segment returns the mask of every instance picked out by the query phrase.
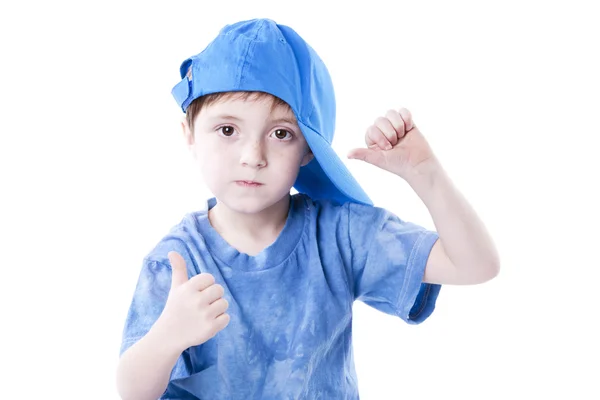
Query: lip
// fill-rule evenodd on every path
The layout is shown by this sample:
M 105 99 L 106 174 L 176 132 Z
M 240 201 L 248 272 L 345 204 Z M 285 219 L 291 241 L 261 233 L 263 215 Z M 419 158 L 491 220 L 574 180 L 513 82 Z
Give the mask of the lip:
M 241 186 L 246 187 L 258 187 L 263 185 L 262 183 L 254 181 L 242 180 L 239 180 L 235 181 L 235 183 Z

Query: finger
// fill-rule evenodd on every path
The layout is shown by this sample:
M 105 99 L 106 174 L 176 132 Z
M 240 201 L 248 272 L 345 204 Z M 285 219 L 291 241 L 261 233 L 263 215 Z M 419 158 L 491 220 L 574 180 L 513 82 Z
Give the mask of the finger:
M 171 265 L 172 273 L 171 289 L 172 289 L 181 285 L 188 281 L 188 274 L 185 261 L 181 255 L 174 251 L 168 252 L 168 257 Z
M 377 166 L 381 165 L 385 159 L 384 154 L 381 150 L 377 149 L 372 149 L 358 148 L 351 150 L 348 154 L 348 158 L 361 160 Z
M 399 113 L 403 120 L 405 125 L 406 132 L 408 132 L 414 128 L 415 126 L 413 122 L 412 115 L 409 110 L 405 108 L 401 108 L 398 113 Z
M 395 130 L 397 132 L 398 138 L 402 138 L 405 134 L 406 131 L 405 124 L 401 116 L 398 111 L 392 110 L 388 110 L 385 116 L 388 119 Z
M 230 320 L 230 316 L 227 314 L 220 314 L 215 320 L 214 328 L 215 330 L 215 334 L 223 329 L 229 324 Z
M 214 276 L 208 273 L 202 273 L 195 276 L 190 279 L 191 285 L 193 289 L 199 291 L 203 291 L 211 286 L 215 284 L 215 280 Z
M 218 284 L 215 284 L 210 286 L 202 291 L 202 299 L 203 303 L 207 304 L 211 304 L 217 300 L 223 297 L 224 293 L 224 289 L 222 285 Z
M 224 298 L 220 298 L 209 306 L 208 311 L 210 317 L 215 318 L 224 313 L 225 313 L 229 306 L 229 305 L 228 301 Z
M 367 129 L 366 138 L 366 143 L 368 148 L 378 147 L 383 150 L 388 150 L 392 148 L 391 144 L 384 134 L 381 131 L 378 127 L 372 125 Z
M 382 117 L 378 117 L 375 121 L 375 125 L 385 136 L 391 145 L 394 146 L 396 145 L 400 137 L 403 137 L 399 134 L 402 132 L 396 130 L 388 118 Z

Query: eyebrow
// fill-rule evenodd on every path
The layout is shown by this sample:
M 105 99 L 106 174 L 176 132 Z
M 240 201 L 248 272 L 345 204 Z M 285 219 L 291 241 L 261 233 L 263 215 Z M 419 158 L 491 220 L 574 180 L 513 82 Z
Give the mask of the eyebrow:
M 224 119 L 226 120 L 243 121 L 239 118 L 231 115 L 226 115 L 218 114 L 220 115 L 215 115 L 210 117 L 210 120 L 220 120 Z
M 270 120 L 270 122 L 275 123 L 279 123 L 284 122 L 292 125 L 296 125 L 297 123 L 296 118 L 282 117 L 280 118 Z
M 210 117 L 210 120 L 231 120 L 239 122 L 240 122 L 244 121 L 240 118 L 232 115 L 221 114 Z M 297 121 L 293 118 L 287 117 L 279 117 L 281 118 L 271 119 L 270 118 L 269 122 L 277 124 L 278 123 L 283 123 L 281 122 L 287 123 L 292 125 L 296 125 Z

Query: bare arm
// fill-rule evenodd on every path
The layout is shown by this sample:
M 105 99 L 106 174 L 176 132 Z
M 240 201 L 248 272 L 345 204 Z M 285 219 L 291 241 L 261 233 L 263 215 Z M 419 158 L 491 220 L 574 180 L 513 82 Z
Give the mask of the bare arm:
M 410 185 L 428 208 L 440 237 L 432 249 L 426 268 L 424 282 L 447 284 L 476 284 L 485 282 L 493 278 L 498 274 L 500 261 L 495 246 L 483 223 L 469 203 L 454 185 L 441 166 L 438 164 L 417 178 L 409 180 Z
M 499 270 L 499 258 L 495 247 L 483 223 L 461 193 L 455 187 L 443 168 L 423 135 L 413 122 L 411 113 L 404 107 L 398 111 L 389 110 L 384 118 L 380 116 L 368 130 L 365 136 L 367 148 L 353 149 L 347 157 L 365 161 L 397 175 L 405 180 L 422 200 L 428 209 L 439 234 L 439 239 L 434 245 L 427 262 L 424 281 L 429 283 L 448 284 L 475 284 L 487 281 L 496 276 Z
M 117 370 L 117 388 L 122 400 L 156 400 L 166 391 L 171 372 L 178 358 L 185 349 L 178 348 L 171 343 L 172 341 L 162 333 L 160 327 L 155 325 L 145 336 L 123 353 L 119 362 Z

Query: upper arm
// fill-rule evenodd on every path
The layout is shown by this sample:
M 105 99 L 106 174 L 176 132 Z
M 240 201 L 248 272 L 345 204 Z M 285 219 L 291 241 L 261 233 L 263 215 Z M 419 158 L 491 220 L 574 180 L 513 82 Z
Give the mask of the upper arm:
M 461 284 L 460 279 L 457 273 L 456 267 L 447 255 L 442 243 L 439 237 L 432 248 L 426 264 L 423 280 L 424 283 L 441 284 Z
M 460 285 L 470 285 L 482 283 L 490 279 L 491 274 L 490 271 L 494 271 L 493 267 L 489 268 L 484 265 L 475 265 L 467 266 L 454 264 L 447 254 L 441 238 L 436 241 L 431 250 L 425 269 L 423 281 L 426 283 L 443 284 Z

